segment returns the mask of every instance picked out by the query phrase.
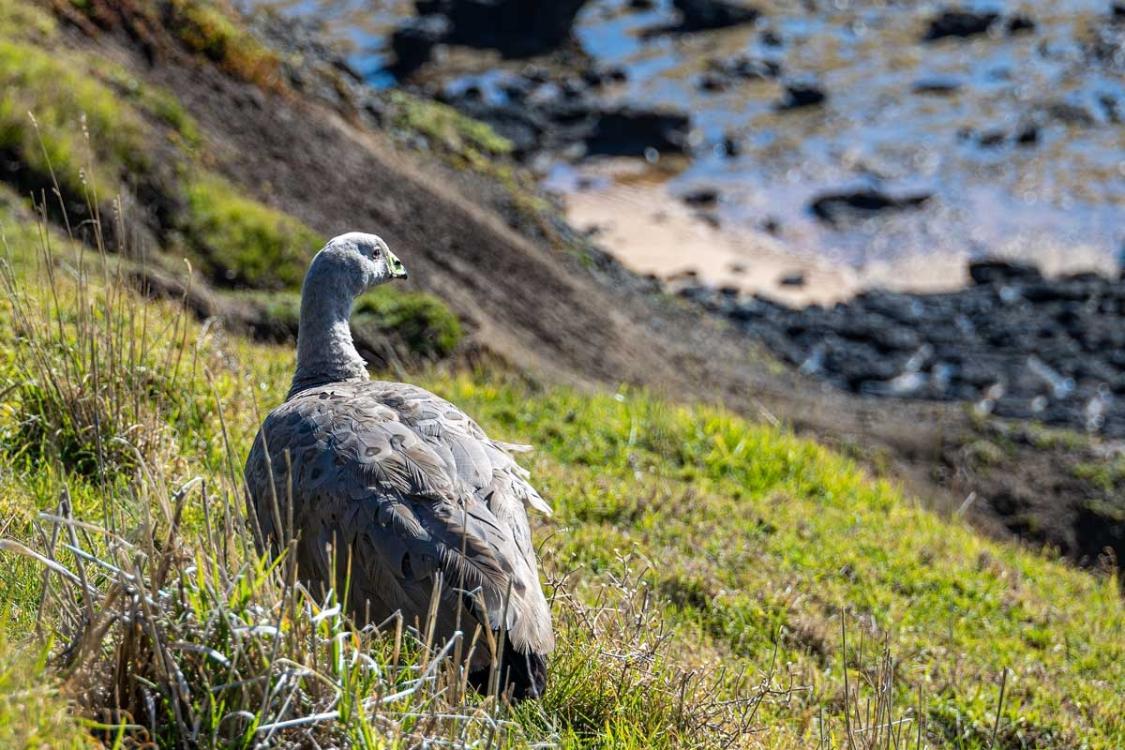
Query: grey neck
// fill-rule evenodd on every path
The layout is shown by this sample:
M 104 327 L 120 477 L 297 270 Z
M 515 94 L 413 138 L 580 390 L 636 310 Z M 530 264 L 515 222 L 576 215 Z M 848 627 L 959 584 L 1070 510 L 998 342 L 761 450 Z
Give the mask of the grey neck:
M 349 326 L 349 320 L 353 297 L 336 288 L 323 295 L 314 288 L 306 288 L 302 296 L 297 352 L 297 364 L 288 398 L 303 390 L 332 383 L 368 379 L 366 364 L 355 348 Z

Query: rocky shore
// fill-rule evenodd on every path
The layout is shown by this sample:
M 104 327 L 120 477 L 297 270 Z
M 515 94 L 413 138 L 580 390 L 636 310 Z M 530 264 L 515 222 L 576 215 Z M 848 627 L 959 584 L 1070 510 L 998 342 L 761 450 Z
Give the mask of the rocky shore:
M 735 290 L 681 282 L 675 292 L 730 320 L 804 374 L 826 380 L 846 390 L 875 397 L 966 401 L 982 414 L 1039 421 L 1119 438 L 1125 437 L 1125 279 L 1112 280 L 1092 273 L 1047 280 L 1034 267 L 1001 261 L 980 261 L 970 265 L 971 287 L 939 295 L 870 291 L 833 307 L 810 306 L 796 310 L 760 297 L 741 298 Z

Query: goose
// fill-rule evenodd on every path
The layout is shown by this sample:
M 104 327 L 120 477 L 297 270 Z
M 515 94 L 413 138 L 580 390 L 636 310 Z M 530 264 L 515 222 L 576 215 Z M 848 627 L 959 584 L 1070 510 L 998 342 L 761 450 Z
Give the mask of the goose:
M 299 578 L 315 594 L 347 591 L 347 610 L 361 624 L 378 624 L 400 612 L 407 626 L 426 628 L 435 588 L 439 590 L 434 636 L 446 639 L 479 626 L 489 628 L 503 648 L 497 655 L 478 645 L 471 658 L 469 680 L 479 689 L 485 689 L 494 660 L 499 664 L 500 688 L 511 701 L 541 697 L 547 682 L 547 657 L 555 645 L 550 610 L 540 583 L 527 512 L 529 507 L 550 515 L 550 509 L 511 454 L 531 448 L 491 440 L 473 419 L 451 403 L 413 384 L 369 380 L 366 364 L 354 346 L 348 322 L 355 298 L 372 287 L 408 276 L 405 267 L 378 235 L 354 232 L 333 238 L 312 259 L 302 286 L 295 373 L 286 400 L 270 412 L 261 425 L 246 462 L 244 475 L 258 546 L 276 555 L 293 539 Z

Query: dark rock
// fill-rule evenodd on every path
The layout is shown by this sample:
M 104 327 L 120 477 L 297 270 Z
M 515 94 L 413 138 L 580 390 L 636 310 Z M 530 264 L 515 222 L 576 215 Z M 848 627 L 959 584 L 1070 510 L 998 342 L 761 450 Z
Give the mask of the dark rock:
M 724 136 L 722 143 L 722 150 L 724 155 L 729 158 L 735 158 L 741 154 L 742 150 L 741 144 L 735 136 L 729 133 Z
M 785 274 L 779 278 L 778 282 L 780 286 L 795 287 L 803 287 L 806 283 L 806 277 L 804 273 L 799 271 Z
M 1031 146 L 1037 144 L 1039 140 L 1039 128 L 1034 124 L 1026 124 L 1020 130 L 1016 137 L 1016 143 L 1022 146 Z
M 1088 127 L 1096 124 L 1096 118 L 1083 106 L 1067 102 L 1049 102 L 1038 109 L 1046 118 L 1066 125 Z
M 595 126 L 586 141 L 587 151 L 591 155 L 642 156 L 649 147 L 661 153 L 681 153 L 687 150 L 690 131 L 690 116 L 678 111 L 667 109 L 645 109 L 627 105 L 622 107 L 602 112 L 597 118 Z
M 675 30 L 686 32 L 725 28 L 754 22 L 760 15 L 760 11 L 752 7 L 728 0 L 673 0 L 673 5 L 680 13 L 680 23 Z
M 1119 2 L 1114 2 L 1111 11 L 1111 17 L 1116 21 L 1125 20 L 1125 3 Z
M 846 219 L 863 218 L 882 212 L 904 210 L 920 207 L 930 199 L 930 194 L 917 194 L 897 197 L 872 189 L 862 189 L 853 191 L 825 194 L 818 197 L 810 204 L 810 209 L 817 218 L 831 225 L 837 225 Z
M 451 27 L 448 18 L 440 15 L 426 15 L 409 19 L 393 31 L 391 38 L 391 47 L 395 57 L 393 70 L 398 77 L 406 77 L 430 60 L 435 46 L 441 43 L 448 35 Z
M 655 0 L 629 0 L 628 7 L 633 10 L 640 11 L 648 11 L 653 10 L 656 6 Z
M 741 55 L 731 58 L 711 58 L 707 63 L 709 70 L 728 78 L 734 78 L 750 80 L 766 80 L 776 78 L 781 72 L 781 65 L 775 61 L 752 57 L 745 55 Z
M 772 236 L 778 236 L 781 231 L 781 225 L 779 220 L 774 217 L 768 217 L 761 223 L 761 229 Z
M 713 188 L 699 188 L 684 194 L 680 199 L 687 205 L 700 208 L 705 208 L 717 206 L 719 199 L 719 192 Z
M 760 38 L 762 44 L 769 47 L 779 47 L 783 45 L 783 40 L 779 33 L 771 29 L 766 29 L 761 32 L 759 39 Z
M 587 0 L 416 0 L 415 5 L 418 16 L 436 15 L 446 18 L 449 26 L 440 41 L 445 43 L 498 50 L 506 57 L 528 57 L 553 51 L 571 39 L 571 31 L 577 15 Z
M 919 94 L 946 95 L 954 94 L 960 90 L 961 84 L 957 81 L 951 79 L 937 78 L 925 79 L 916 82 L 912 87 L 912 91 Z
M 726 90 L 729 86 L 731 80 L 714 72 L 709 71 L 702 74 L 699 79 L 697 85 L 699 89 L 707 92 L 716 93 Z
M 979 136 L 978 141 L 979 145 L 986 148 L 991 148 L 1003 145 L 1008 136 L 1001 130 L 992 130 L 983 133 Z
M 1012 35 L 1022 33 L 1027 33 L 1034 32 L 1037 27 L 1036 22 L 1028 16 L 1021 14 L 1018 14 L 1008 17 L 1005 24 L 1008 34 Z
M 985 259 L 971 262 L 969 266 L 969 276 L 976 285 L 1006 284 L 1017 282 L 1023 283 L 1042 280 L 1041 272 L 1035 266 L 1014 261 L 998 259 Z
M 813 83 L 792 83 L 785 86 L 785 96 L 778 104 L 778 108 L 782 110 L 788 110 L 819 105 L 826 101 L 827 95 L 823 89 Z
M 990 28 L 999 18 L 999 14 L 995 12 L 977 12 L 958 10 L 946 10 L 931 21 L 924 37 L 924 41 L 932 41 L 949 37 L 955 37 L 962 38 L 987 33 Z

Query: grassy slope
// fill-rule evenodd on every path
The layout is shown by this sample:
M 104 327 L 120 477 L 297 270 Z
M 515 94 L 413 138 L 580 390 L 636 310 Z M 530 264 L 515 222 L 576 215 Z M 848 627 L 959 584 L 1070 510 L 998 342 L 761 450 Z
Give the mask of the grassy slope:
M 667 694 L 692 670 L 711 676 L 724 664 L 728 677 L 718 680 L 719 697 L 752 696 L 763 679 L 777 691 L 802 690 L 762 700 L 745 744 L 802 747 L 820 737 L 819 717 L 837 740 L 845 734 L 841 623 L 849 628 L 847 658 L 852 689 L 877 675 L 878 645 L 886 637 L 892 656 L 896 715 L 906 715 L 921 696 L 931 746 L 987 747 L 993 732 L 1001 672 L 1010 669 L 999 736 L 1005 747 L 1116 747 L 1124 743 L 1125 617 L 1116 584 L 1016 548 L 982 540 L 963 526 L 937 519 L 885 485 L 867 481 L 852 463 L 815 445 L 713 408 L 670 405 L 641 393 L 597 394 L 538 388 L 489 372 L 450 374 L 418 373 L 416 381 L 462 405 L 496 436 L 539 445 L 531 466 L 558 513 L 537 528 L 548 578 L 567 576 L 567 598 L 557 601 L 563 634 L 551 691 L 542 705 L 520 709 L 520 719 L 531 738 L 556 734 L 578 746 L 674 746 L 703 741 L 703 728 L 678 714 Z M 210 335 L 164 306 L 149 308 L 126 294 L 119 309 L 150 317 L 152 348 L 122 365 L 120 390 L 141 395 L 115 426 L 121 435 L 156 434 L 143 449 L 152 474 L 174 486 L 198 474 L 221 486 L 227 465 L 220 432 L 225 420 L 235 461 L 245 455 L 263 409 L 283 398 L 293 352 Z M 0 328 L 0 423 L 5 450 L 0 459 L 0 494 L 8 537 L 27 538 L 34 510 L 55 507 L 63 483 L 69 485 L 79 517 L 97 521 L 104 492 L 95 469 L 81 470 L 81 439 L 67 441 L 67 426 L 49 435 L 26 427 L 32 419 L 46 420 L 28 382 L 38 381 L 5 316 Z M 23 648 L 37 597 L 37 568 L 20 557 L 0 558 L 10 642 Z M 9 195 L 1 221 L 20 290 L 34 300 L 45 288 L 33 229 Z M 600 596 L 635 602 L 648 591 L 647 623 L 662 620 L 668 636 L 650 664 L 640 657 L 653 647 L 652 636 L 592 616 Z M 134 483 L 131 463 L 119 456 L 107 486 L 119 495 Z M 68 293 L 61 297 L 65 319 L 80 319 Z M 69 470 L 46 468 L 63 448 Z M 201 535 L 199 516 L 188 519 L 189 539 Z M 79 263 L 63 249 L 61 270 Z M 694 711 L 711 705 L 696 694 Z M 126 513 L 144 514 L 136 502 Z
M 807 747 L 826 733 L 837 746 L 868 719 L 844 716 L 880 693 L 894 697 L 893 717 L 908 716 L 921 703 L 927 746 L 989 747 L 994 730 L 1002 747 L 1125 746 L 1125 615 L 1114 581 L 1079 572 L 1035 554 L 983 540 L 961 525 L 940 521 L 886 485 L 869 482 L 853 464 L 813 444 L 715 409 L 668 404 L 642 393 L 598 394 L 545 390 L 494 372 L 450 373 L 416 372 L 415 380 L 467 408 L 497 437 L 538 444 L 531 468 L 558 512 L 536 528 L 549 580 L 561 582 L 554 605 L 562 636 L 546 701 L 519 709 L 512 745 L 556 736 L 566 745 L 601 747 L 673 747 L 709 744 L 746 723 L 756 730 L 739 740 L 749 746 Z M 55 507 L 65 486 L 80 518 L 99 522 L 108 503 L 134 528 L 144 523 L 154 501 L 140 488 L 204 477 L 237 498 L 226 469 L 244 457 L 261 415 L 286 389 L 293 354 L 287 348 L 256 345 L 202 328 L 162 303 L 142 303 L 123 290 L 94 296 L 108 305 L 90 309 L 71 281 L 79 265 L 78 250 L 55 238 L 62 327 L 38 328 L 50 364 L 74 363 L 64 403 L 77 405 L 78 422 L 52 406 L 49 383 L 6 312 L 0 320 L 0 534 L 32 542 L 35 512 Z M 184 191 L 214 177 L 199 171 L 192 154 L 199 137 L 188 116 L 163 94 L 127 84 L 118 70 L 96 80 L 80 55 L 66 61 L 67 77 L 36 49 L 55 35 L 51 19 L 21 0 L 0 0 L 0 20 L 15 19 L 8 76 L 23 70 L 0 108 L 0 143 L 36 167 L 36 143 L 22 110 L 50 110 L 40 121 L 58 177 L 79 192 L 79 167 L 90 157 L 72 122 L 84 111 L 94 134 L 119 121 L 130 125 L 110 135 L 92 170 L 104 189 L 149 166 L 125 160 L 133 146 L 161 138 L 183 158 Z M 7 553 L 0 560 L 0 593 L 7 607 L 0 648 L 0 746 L 79 745 L 84 734 L 65 717 L 59 690 L 76 701 L 75 680 L 42 679 L 32 632 L 41 581 L 37 565 Z M 257 206 L 232 218 L 218 191 L 184 220 L 190 249 L 245 236 L 276 258 L 292 259 L 294 248 L 277 244 L 258 228 L 285 219 Z M 0 224 L 19 295 L 30 295 L 32 310 L 48 301 L 37 230 L 21 200 L 0 188 Z M 76 329 L 91 319 L 148 346 L 97 352 L 98 380 L 76 345 Z M 204 555 L 209 544 L 200 510 L 188 508 L 185 526 L 187 548 Z M 149 478 L 141 482 L 133 453 L 113 436 L 140 446 Z M 1008 669 L 1002 721 L 995 720 L 1001 677 Z M 884 643 L 895 661 L 880 670 Z M 224 450 L 223 425 L 230 432 L 230 455 Z M 220 61 L 238 46 L 224 42 Z

